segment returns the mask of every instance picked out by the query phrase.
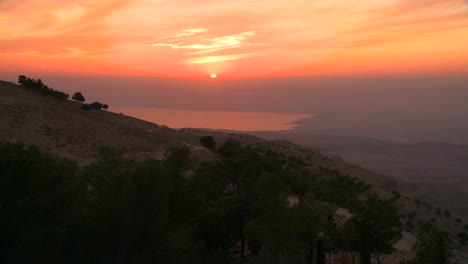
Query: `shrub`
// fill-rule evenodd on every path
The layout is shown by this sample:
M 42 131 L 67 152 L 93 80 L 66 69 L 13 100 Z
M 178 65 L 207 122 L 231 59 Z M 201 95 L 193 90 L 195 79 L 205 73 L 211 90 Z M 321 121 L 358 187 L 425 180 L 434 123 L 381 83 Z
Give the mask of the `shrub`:
M 82 104 L 81 107 L 81 109 L 86 111 L 89 110 L 90 110 L 90 106 L 87 104 Z
M 464 246 L 467 244 L 468 240 L 468 233 L 464 232 L 461 232 L 457 234 L 457 239 L 460 244 Z
M 75 92 L 72 97 L 72 99 L 78 102 L 82 102 L 81 103 L 85 102 L 85 98 L 82 94 L 81 92 Z
M 97 102 L 92 102 L 94 103 L 89 104 L 90 109 L 100 110 L 103 109 L 108 109 L 109 106 L 107 104 L 103 104 L 99 102 L 95 101 Z
M 201 137 L 200 138 L 200 143 L 205 147 L 213 151 L 214 152 L 216 152 L 216 142 L 212 136 L 203 136 Z

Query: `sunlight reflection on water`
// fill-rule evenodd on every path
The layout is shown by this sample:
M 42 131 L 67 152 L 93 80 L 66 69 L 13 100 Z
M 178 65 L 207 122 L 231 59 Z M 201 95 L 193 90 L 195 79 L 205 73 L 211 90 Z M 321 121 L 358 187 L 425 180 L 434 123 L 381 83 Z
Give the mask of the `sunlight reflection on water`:
M 281 113 L 261 112 L 243 112 L 221 111 L 188 110 L 172 109 L 168 109 L 145 107 L 122 107 L 116 106 L 111 108 L 113 112 L 120 112 L 126 115 L 132 116 L 158 124 L 165 125 L 174 128 L 182 128 L 186 127 L 195 128 L 204 128 L 230 130 L 249 131 L 268 131 L 289 130 L 294 129 L 297 125 L 293 122 L 313 116 L 312 114 Z

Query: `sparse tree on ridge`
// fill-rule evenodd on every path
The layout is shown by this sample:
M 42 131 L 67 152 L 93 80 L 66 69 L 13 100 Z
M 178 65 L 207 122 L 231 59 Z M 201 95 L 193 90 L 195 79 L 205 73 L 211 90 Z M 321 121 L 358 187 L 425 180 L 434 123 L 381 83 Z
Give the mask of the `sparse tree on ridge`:
M 72 97 L 72 99 L 78 102 L 82 102 L 81 103 L 85 102 L 85 98 L 82 94 L 81 92 L 75 92 Z

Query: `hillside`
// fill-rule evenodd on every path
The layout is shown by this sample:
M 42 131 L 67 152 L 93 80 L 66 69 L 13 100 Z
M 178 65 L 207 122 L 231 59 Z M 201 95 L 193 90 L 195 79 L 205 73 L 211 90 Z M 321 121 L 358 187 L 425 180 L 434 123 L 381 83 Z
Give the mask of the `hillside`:
M 397 143 L 373 138 L 348 136 L 324 135 L 308 133 L 300 133 L 294 132 L 250 132 L 248 133 L 268 140 L 285 139 L 300 145 L 319 149 L 325 153 L 330 153 L 338 155 L 347 161 L 361 166 L 384 175 L 390 175 L 400 182 L 400 186 L 405 193 L 411 193 L 414 197 L 442 206 L 466 219 L 468 218 L 468 203 L 468 182 L 466 176 L 468 169 L 468 146 L 443 143 L 426 142 L 408 143 Z
M 457 223 L 455 219 L 462 217 L 453 214 L 448 217 L 436 212 L 437 204 L 430 205 L 434 210 L 428 210 L 424 201 L 419 201 L 407 192 L 410 188 L 393 178 L 367 170 L 361 167 L 348 163 L 337 155 L 326 155 L 318 151 L 296 145 L 287 141 L 269 141 L 252 136 L 233 133 L 225 133 L 192 129 L 175 130 L 164 126 L 151 123 L 117 113 L 99 110 L 82 111 L 79 103 L 71 101 L 60 101 L 31 90 L 27 90 L 12 83 L 0 81 L 0 138 L 5 141 L 38 145 L 43 150 L 71 160 L 76 160 L 82 166 L 92 163 L 96 158 L 100 146 L 113 146 L 121 150 L 125 157 L 143 160 L 149 158 L 162 159 L 168 150 L 175 147 L 186 146 L 190 148 L 192 157 L 197 160 L 218 160 L 218 156 L 202 146 L 199 140 L 200 136 L 213 136 L 218 146 L 229 140 L 234 140 L 250 146 L 263 153 L 272 152 L 300 168 L 331 178 L 337 175 L 347 175 L 358 178 L 372 185 L 372 192 L 383 198 L 391 198 L 395 189 L 403 195 L 398 204 L 404 217 L 402 222 L 407 224 L 403 227 L 409 234 L 418 232 L 408 224 L 409 220 L 414 226 L 433 217 L 438 227 L 455 235 L 463 229 L 464 221 Z M 403 250 L 411 249 L 408 244 Z
M 36 92 L 23 89 L 12 83 L 0 81 L 0 121 L 3 125 L 0 129 L 0 137 L 5 140 L 36 145 L 49 152 L 77 161 L 81 164 L 87 164 L 94 160 L 99 146 L 115 146 L 121 149 L 127 156 L 134 158 L 155 158 L 160 159 L 169 148 L 184 145 L 191 146 L 194 151 L 204 158 L 214 158 L 209 150 L 203 148 L 199 141 L 199 137 L 205 135 L 213 136 L 219 146 L 229 139 L 279 151 L 289 156 L 297 156 L 305 159 L 315 167 L 331 167 L 341 171 L 346 174 L 360 178 L 376 187 L 387 189 L 393 188 L 396 183 L 392 178 L 376 174 L 361 168 L 345 162 L 341 158 L 334 156 L 325 157 L 318 151 L 312 151 L 286 141 L 269 141 L 243 134 L 211 132 L 194 129 L 187 129 L 175 130 L 165 126 L 151 123 L 118 113 L 114 113 L 110 111 L 84 111 L 80 109 L 80 103 L 72 101 L 59 101 L 49 97 L 43 96 Z

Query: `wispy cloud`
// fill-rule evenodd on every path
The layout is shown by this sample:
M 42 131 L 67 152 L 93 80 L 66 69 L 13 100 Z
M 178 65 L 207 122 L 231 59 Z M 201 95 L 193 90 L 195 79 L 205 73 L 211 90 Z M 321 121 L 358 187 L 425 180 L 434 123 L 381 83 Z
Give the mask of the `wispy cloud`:
M 246 58 L 251 56 L 254 54 L 237 54 L 233 55 L 228 55 L 210 56 L 206 57 L 192 58 L 185 61 L 188 64 L 203 64 L 220 62 L 225 61 L 236 60 Z
M 233 48 L 237 47 L 242 46 L 247 38 L 255 35 L 255 31 L 250 31 L 232 35 L 218 37 L 202 40 L 198 43 L 192 42 L 189 40 L 184 42 L 172 43 L 154 43 L 150 46 L 159 47 L 169 47 L 173 49 L 178 49 L 201 50 L 216 50 L 222 48 Z M 205 31 L 192 32 L 190 31 L 183 31 L 188 33 L 179 33 L 178 36 L 190 36 L 196 33 Z M 187 35 L 181 35 L 185 34 Z
M 173 37 L 183 37 L 192 36 L 198 33 L 206 32 L 206 29 L 202 29 L 201 28 L 197 29 L 189 29 L 183 30 L 183 32 L 177 34 Z

